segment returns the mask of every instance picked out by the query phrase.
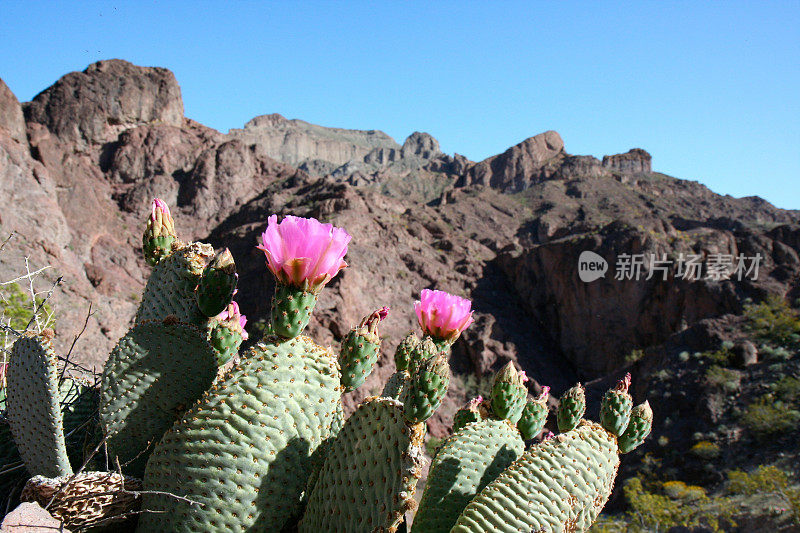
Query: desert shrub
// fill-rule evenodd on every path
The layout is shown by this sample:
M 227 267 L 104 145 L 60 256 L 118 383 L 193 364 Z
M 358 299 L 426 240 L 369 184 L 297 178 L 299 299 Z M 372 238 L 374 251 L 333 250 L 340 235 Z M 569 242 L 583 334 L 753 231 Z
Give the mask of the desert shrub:
M 792 407 L 776 399 L 769 393 L 757 399 L 746 407 L 741 416 L 741 423 L 758 438 L 765 438 L 775 434 L 791 430 L 800 419 L 800 412 L 791 408 Z
M 34 313 L 34 306 L 32 305 L 30 295 L 15 282 L 5 285 L 0 285 L 0 317 L 4 323 L 17 330 L 24 330 Z M 42 327 L 45 327 L 52 322 L 52 310 L 46 303 L 39 314 L 41 318 L 49 323 Z M 36 306 L 40 306 L 44 298 L 36 297 Z
M 797 345 L 800 338 L 800 318 L 797 313 L 782 297 L 775 295 L 769 295 L 763 302 L 756 304 L 745 304 L 744 313 L 748 320 L 748 328 L 755 336 L 779 345 L 785 345 L 792 346 Z
M 465 392 L 466 397 L 469 399 L 479 396 L 483 396 L 485 399 L 491 397 L 491 391 L 493 382 L 493 378 L 488 376 L 476 376 L 473 374 L 468 374 L 464 375 L 453 375 L 453 378 Z
M 785 376 L 773 384 L 773 392 L 780 400 L 794 404 L 800 401 L 800 379 L 789 376 Z
M 645 353 L 643 349 L 635 349 L 630 352 L 624 356 L 624 360 L 625 364 L 629 365 L 634 363 L 638 361 L 644 357 Z
M 800 524 L 800 489 L 792 487 L 788 473 L 772 465 L 762 465 L 752 472 L 748 473 L 740 470 L 728 471 L 728 485 L 727 489 L 730 494 L 742 494 L 746 495 L 763 494 L 771 494 L 782 499 L 792 513 L 795 524 Z
M 740 387 L 741 374 L 738 371 L 722 367 L 717 365 L 713 365 L 707 369 L 705 376 L 706 381 L 708 385 L 724 390 L 725 392 L 732 393 L 737 391 Z
M 702 459 L 714 459 L 720 456 L 721 450 L 719 446 L 709 441 L 704 441 L 706 440 L 695 443 L 690 450 L 690 453 Z
M 720 498 L 710 499 L 700 487 L 689 486 L 679 481 L 666 482 L 662 488 L 666 494 L 653 493 L 646 491 L 639 478 L 631 478 L 625 481 L 623 489 L 626 500 L 630 508 L 628 512 L 631 521 L 627 530 L 637 532 L 651 531 L 661 532 L 677 526 L 690 527 L 703 526 L 713 531 L 724 531 L 723 527 L 736 525 L 732 518 L 734 508 L 728 498 Z M 669 496 L 673 493 L 676 497 Z

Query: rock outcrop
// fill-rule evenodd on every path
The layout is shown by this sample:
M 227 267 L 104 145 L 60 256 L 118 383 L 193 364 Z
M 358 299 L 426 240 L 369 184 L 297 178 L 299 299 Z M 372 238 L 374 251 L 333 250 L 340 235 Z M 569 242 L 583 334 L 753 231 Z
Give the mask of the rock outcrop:
M 602 166 L 608 169 L 624 173 L 651 173 L 651 155 L 643 149 L 638 148 L 634 148 L 623 154 L 609 155 L 603 157 Z

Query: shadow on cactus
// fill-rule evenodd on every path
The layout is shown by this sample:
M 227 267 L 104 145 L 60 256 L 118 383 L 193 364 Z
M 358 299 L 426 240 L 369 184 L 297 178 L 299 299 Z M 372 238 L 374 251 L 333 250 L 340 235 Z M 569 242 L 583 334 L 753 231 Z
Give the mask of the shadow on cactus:
M 71 465 L 75 438 L 64 430 L 80 410 L 77 402 L 62 413 L 52 345 L 48 336 L 25 335 L 17 341 L 8 374 L 10 427 L 18 452 L 32 477 L 25 489 L 26 498 L 36 501 L 54 498 L 49 509 L 69 527 L 88 528 L 134 514 L 139 532 L 302 531 L 397 531 L 416 506 L 414 494 L 423 469 L 427 421 L 439 407 L 450 385 L 450 347 L 473 320 L 470 301 L 441 291 L 424 289 L 414 307 L 423 336 L 411 332 L 395 349 L 396 372 L 385 385 L 382 395 L 368 398 L 345 420 L 341 395 L 362 385 L 373 369 L 381 349 L 380 324 L 390 316 L 386 306 L 367 314 L 344 338 L 338 354 L 303 334 L 322 290 L 344 267 L 350 236 L 344 229 L 312 219 L 270 216 L 257 248 L 265 253 L 266 266 L 276 279 L 270 322 L 262 339 L 237 357 L 247 323 L 234 300 L 238 279 L 234 261 L 227 249 L 216 255 L 209 244 L 180 242 L 167 205 L 155 199 L 143 237 L 144 258 L 153 268 L 132 327 L 113 349 L 104 368 L 100 389 L 78 397 L 99 400 L 100 426 L 108 454 L 107 472 L 89 472 Z M 557 417 L 562 434 L 538 440 L 547 421 L 549 388 L 529 399 L 526 374 L 509 362 L 493 379 L 490 398 L 476 397 L 455 415 L 453 434 L 438 447 L 412 531 L 578 531 L 589 527 L 610 495 L 619 462 L 618 455 L 636 448 L 649 433 L 653 415 L 647 404 L 632 407 L 629 375 L 604 397 L 599 423 L 584 421 L 585 397 L 580 384 L 563 395 Z

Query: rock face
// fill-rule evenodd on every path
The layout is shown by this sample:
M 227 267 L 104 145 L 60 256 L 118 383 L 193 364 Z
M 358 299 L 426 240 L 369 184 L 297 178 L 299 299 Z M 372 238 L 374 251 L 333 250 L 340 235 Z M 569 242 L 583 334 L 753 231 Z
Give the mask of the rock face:
M 27 256 L 32 270 L 50 264 L 39 281 L 44 291 L 60 274 L 64 278 L 52 301 L 58 312 L 58 341 L 63 351 L 83 325 L 90 301 L 94 312 L 74 354 L 76 361 L 99 366 L 131 320 L 149 270 L 141 256 L 141 233 L 151 197 L 159 196 L 170 204 L 180 236 L 231 248 L 245 289 L 236 297 L 253 325 L 267 318 L 273 285 L 255 243 L 270 214 L 312 216 L 345 227 L 353 236 L 345 270 L 322 294 L 309 330 L 318 340 L 336 344 L 364 315 L 385 304 L 393 311 L 381 327 L 386 340 L 378 366 L 362 388 L 345 399 L 349 407 L 377 389 L 394 370 L 391 355 L 396 344 L 416 324 L 412 305 L 422 288 L 438 288 L 473 299 L 476 322 L 453 347 L 453 386 L 443 409 L 428 423 L 432 436 L 444 436 L 455 408 L 480 388 L 468 374 L 483 375 L 514 359 L 539 383 L 550 385 L 556 395 L 578 380 L 601 379 L 628 366 L 631 351 L 663 344 L 701 323 L 741 311 L 744 297 L 760 298 L 769 292 L 798 296 L 800 237 L 798 212 L 777 209 L 761 199 L 719 196 L 700 184 L 650 172 L 650 155 L 640 149 L 602 159 L 567 153 L 558 132 L 544 132 L 479 163 L 441 153 L 437 140 L 425 133 L 412 133 L 401 146 L 382 132 L 326 128 L 276 115 L 260 116 L 226 135 L 183 117 L 179 87 L 170 71 L 113 60 L 92 65 L 85 72 L 68 74 L 24 106 L 24 130 L 19 126 L 20 106 L 4 85 L 0 87 L 0 203 L 15 208 L 0 210 L 0 237 L 16 232 L 0 254 L 0 282 L 23 274 Z M 713 255 L 760 254 L 764 259 L 758 280 L 734 279 L 680 281 L 674 268 L 667 279 L 614 280 L 615 260 L 624 254 L 696 254 L 706 266 Z M 596 252 L 610 262 L 607 277 L 587 284 L 579 279 L 576 260 L 585 249 Z M 750 352 L 742 354 L 742 365 L 754 366 Z M 697 345 L 717 342 L 709 335 Z
M 561 154 L 564 149 L 564 142 L 556 131 L 549 131 L 527 139 L 521 143 L 510 148 L 503 153 L 486 159 L 473 166 L 468 172 L 465 183 L 472 185 L 477 184 L 489 186 L 507 192 L 517 192 L 530 187 L 544 172 L 547 163 Z
M 329 162 L 337 167 L 354 160 L 361 160 L 373 150 L 381 148 L 399 150 L 400 146 L 390 137 L 381 131 L 374 130 L 364 131 L 322 127 L 296 119 L 288 120 L 278 114 L 258 116 L 248 122 L 242 130 L 232 129 L 229 135 L 241 139 L 245 142 L 261 145 L 264 152 L 274 159 L 296 167 L 310 161 L 319 160 Z
M 25 129 L 25 122 L 21 106 L 18 100 L 1 78 L 0 80 L 0 129 L 4 129 L 10 137 L 20 143 L 27 144 L 27 139 Z
M 609 155 L 603 157 L 602 166 L 606 168 L 624 173 L 651 173 L 651 155 L 643 149 L 635 148 L 623 154 Z
M 180 127 L 183 120 L 183 105 L 179 87 L 173 73 L 163 68 L 141 68 L 120 60 L 110 60 L 92 64 L 85 71 L 67 74 L 55 84 L 35 97 L 33 101 L 25 105 L 26 120 L 44 125 L 53 134 L 78 149 L 85 149 L 90 145 L 114 141 L 122 131 L 133 126 L 150 123 L 161 123 Z

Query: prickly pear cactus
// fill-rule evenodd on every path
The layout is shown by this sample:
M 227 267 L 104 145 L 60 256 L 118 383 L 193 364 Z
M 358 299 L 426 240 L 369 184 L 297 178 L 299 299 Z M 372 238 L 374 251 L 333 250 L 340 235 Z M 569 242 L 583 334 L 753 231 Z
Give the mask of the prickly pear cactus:
M 342 376 L 342 382 L 346 392 L 352 391 L 363 383 L 371 372 L 378 358 L 381 340 L 378 333 L 378 323 L 385 318 L 388 312 L 388 308 L 383 308 L 372 313 L 363 319 L 360 324 L 353 328 L 343 339 L 339 359 Z
M 649 434 L 652 427 L 653 413 L 648 401 L 646 401 L 642 404 L 638 405 L 632 409 L 629 425 L 623 434 L 620 436 L 618 441 L 620 453 L 628 453 L 640 445 Z
M 479 532 L 554 532 L 583 531 L 589 528 L 602 509 L 611 493 L 619 462 L 616 437 L 597 423 L 581 420 L 577 428 L 531 447 L 517 460 L 476 496 L 464 510 L 453 529 L 452 533 Z
M 335 531 L 339 532 L 394 531 L 403 519 L 403 514 L 414 506 L 413 496 L 417 481 L 421 475 L 425 423 L 409 424 L 404 419 L 403 406 L 398 400 L 374 397 L 366 400 L 349 418 L 332 444 L 317 481 L 310 495 L 304 516 L 299 526 L 299 532 Z
M 422 361 L 413 367 L 408 384 L 405 388 L 404 399 L 406 420 L 412 423 L 418 423 L 428 419 L 439 406 L 446 393 L 449 386 L 449 379 L 450 369 L 447 361 L 450 350 L 437 352 L 434 356 Z
M 559 431 L 564 432 L 568 431 L 576 427 L 581 418 L 584 414 L 586 409 L 585 390 L 579 382 L 563 394 L 559 401 L 559 405 L 557 411 L 557 422 Z
M 141 322 L 117 343 L 105 365 L 101 385 L 100 414 L 110 453 L 118 457 L 123 465 L 134 460 L 138 461 L 127 470 L 135 475 L 141 475 L 149 448 L 156 443 L 188 406 L 193 403 L 209 388 L 217 373 L 217 355 L 201 331 L 194 326 L 170 320 Z M 171 260 L 166 257 L 156 268 Z
M 304 335 L 287 341 L 271 335 L 242 355 L 242 361 L 212 387 L 164 436 L 149 459 L 143 480 L 145 490 L 167 492 L 183 496 L 202 505 L 195 505 L 163 495 L 147 494 L 143 500 L 143 508 L 165 512 L 142 514 L 137 531 L 145 532 L 201 532 L 279 530 L 300 511 L 301 497 L 312 469 L 312 454 L 328 436 L 340 399 L 340 376 L 334 355 Z
M 316 305 L 318 294 L 312 291 L 299 288 L 277 282 L 272 302 L 272 327 L 275 334 L 287 339 L 293 338 L 300 334 L 308 324 L 312 313 Z
M 410 332 L 398 345 L 395 352 L 394 359 L 397 370 L 400 371 L 408 370 L 410 361 L 411 361 L 415 348 L 419 345 L 420 341 L 414 332 Z
M 509 361 L 497 374 L 493 383 L 492 392 L 492 409 L 497 417 L 507 419 L 514 423 L 518 421 L 522 414 L 525 404 L 527 393 L 527 389 L 523 382 L 524 375 L 516 370 L 513 362 Z
M 206 326 L 208 317 L 200 311 L 195 298 L 195 290 L 199 283 L 207 262 L 214 254 L 213 248 L 208 244 L 198 243 L 184 244 L 175 242 L 171 253 L 165 256 L 156 264 L 146 285 L 135 320 L 137 324 L 150 320 L 161 320 L 170 315 L 174 315 L 179 321 L 201 326 Z
M 631 382 L 631 375 L 629 372 L 617 385 L 614 389 L 609 390 L 604 396 L 601 405 L 600 419 L 603 426 L 612 433 L 618 436 L 622 435 L 628 425 L 633 405 L 633 401 L 631 395 L 627 392 Z
M 7 414 L 12 432 L 19 452 L 31 474 L 52 477 L 73 474 L 67 454 L 60 401 L 59 380 L 57 360 L 52 344 L 52 329 L 39 334 L 26 333 L 14 343 L 7 373 L 8 388 L 7 399 Z
M 235 292 L 238 280 L 235 263 L 230 252 L 227 248 L 222 252 L 214 257 L 205 268 L 197 286 L 195 292 L 197 304 L 200 311 L 205 317 L 212 317 L 218 315 L 227 307 Z
M 548 407 L 547 402 L 549 395 L 549 387 L 545 386 L 539 396 L 534 399 L 527 400 L 521 416 L 517 424 L 517 426 L 525 440 L 529 440 L 534 438 L 541 432 L 545 425 L 548 414 Z
M 474 422 L 479 422 L 485 418 L 486 418 L 482 412 L 481 405 L 484 401 L 481 395 L 469 401 L 466 405 L 455 413 L 453 419 L 453 425 L 452 429 L 454 433 L 468 424 Z
M 419 509 L 414 518 L 412 532 L 432 533 L 449 532 L 466 506 L 479 492 L 524 452 L 524 443 L 518 430 L 508 420 L 493 420 L 489 419 L 468 424 L 456 431 L 441 444 L 432 463 Z

